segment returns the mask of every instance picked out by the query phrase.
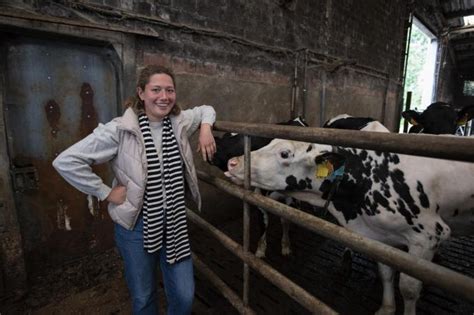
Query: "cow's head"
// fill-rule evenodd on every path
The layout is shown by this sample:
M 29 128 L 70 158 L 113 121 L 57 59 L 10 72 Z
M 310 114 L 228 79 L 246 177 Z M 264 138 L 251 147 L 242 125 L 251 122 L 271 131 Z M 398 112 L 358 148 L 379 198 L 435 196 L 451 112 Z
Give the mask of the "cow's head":
M 242 155 L 244 152 L 244 136 L 240 134 L 225 133 L 221 138 L 215 136 L 216 148 L 216 152 L 213 157 L 214 158 L 208 162 L 224 171 L 227 171 L 228 160 L 234 157 Z M 265 146 L 274 139 L 271 138 L 251 136 L 251 151 L 257 150 Z M 277 123 L 277 125 L 286 125 L 293 126 L 308 127 L 308 125 L 303 118 L 299 116 L 291 120 L 283 122 Z
M 474 106 L 467 106 L 460 111 L 451 105 L 443 102 L 438 102 L 431 104 L 424 112 L 418 112 L 413 110 L 409 110 L 402 113 L 402 116 L 414 126 L 410 129 L 410 133 L 442 134 L 455 134 L 458 126 L 466 123 L 466 122 L 474 117 Z
M 325 177 L 330 176 L 332 170 L 339 168 L 344 158 L 338 154 L 333 152 L 333 147 L 328 145 L 313 144 L 289 140 L 275 139 L 268 145 L 258 150 L 251 153 L 251 185 L 269 190 L 317 190 Z M 244 178 L 244 163 L 243 156 L 229 159 L 227 176 L 240 185 Z M 330 170 L 326 172 L 322 169 L 327 167 L 330 164 Z

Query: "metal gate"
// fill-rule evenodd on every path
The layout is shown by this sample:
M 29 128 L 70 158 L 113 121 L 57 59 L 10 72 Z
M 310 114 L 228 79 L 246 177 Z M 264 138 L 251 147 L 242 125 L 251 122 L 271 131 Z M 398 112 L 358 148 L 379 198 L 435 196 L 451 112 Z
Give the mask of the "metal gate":
M 265 124 L 226 122 L 215 122 L 214 128 L 220 131 L 235 132 L 245 135 L 245 163 L 244 189 L 226 180 L 211 176 L 203 172 L 198 172 L 198 178 L 244 201 L 243 228 L 243 247 L 237 243 L 189 209 L 188 216 L 192 222 L 207 231 L 223 245 L 244 262 L 242 300 L 224 282 L 212 274 L 208 276 L 211 281 L 241 314 L 254 314 L 248 303 L 249 285 L 248 266 L 257 271 L 270 282 L 282 290 L 313 314 L 334 314 L 335 311 L 266 263 L 248 252 L 249 233 L 248 204 L 253 204 L 311 231 L 338 242 L 420 280 L 424 283 L 434 285 L 469 301 L 474 301 L 474 279 L 387 245 L 375 240 L 369 239 L 347 229 L 250 191 L 250 136 L 289 139 L 308 142 L 328 144 L 379 150 L 383 152 L 393 152 L 474 162 L 474 151 L 470 150 L 474 144 L 472 140 L 464 137 L 442 137 L 434 135 L 424 135 L 422 144 L 418 135 L 383 133 L 365 131 L 358 133 L 348 130 L 316 128 L 302 128 L 291 126 L 278 126 Z M 197 269 L 207 269 L 202 267 L 198 260 Z
M 107 216 L 107 211 L 98 211 L 103 205 L 90 196 L 86 196 L 65 182 L 52 167 L 51 162 L 60 152 L 92 131 L 99 122 L 106 122 L 117 115 L 119 101 L 118 74 L 114 51 L 109 48 L 80 43 L 76 41 L 31 38 L 23 36 L 2 34 L 4 39 L 1 49 L 6 57 L 1 61 L 5 76 L 4 110 L 10 167 L 16 206 L 24 247 L 26 264 L 28 271 L 50 265 L 54 266 L 95 251 L 99 251 L 112 246 L 112 225 Z M 111 172 L 107 166 L 99 166 L 94 170 L 104 179 L 111 180 Z

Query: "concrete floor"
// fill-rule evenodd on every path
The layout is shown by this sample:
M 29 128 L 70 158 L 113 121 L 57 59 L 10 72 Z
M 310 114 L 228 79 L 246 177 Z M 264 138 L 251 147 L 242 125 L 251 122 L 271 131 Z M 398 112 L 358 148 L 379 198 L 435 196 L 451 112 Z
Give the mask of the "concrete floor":
M 281 227 L 277 218 L 271 216 L 267 256 L 265 261 L 312 294 L 342 314 L 373 314 L 379 306 L 381 299 L 381 285 L 377 275 L 376 264 L 361 254 L 355 254 L 349 270 L 342 268 L 343 246 L 302 229 L 293 227 L 290 231 L 293 254 L 289 257 L 283 257 L 280 253 Z M 116 251 L 112 249 L 104 253 L 76 261 L 55 270 L 44 270 L 30 278 L 31 287 L 28 295 L 20 301 L 0 301 L 0 311 L 2 315 L 13 314 L 130 314 L 130 302 L 122 271 L 122 263 Z M 193 251 L 240 296 L 242 289 L 242 263 L 205 232 L 191 225 L 190 230 Z M 259 314 L 311 314 L 307 310 L 259 275 L 251 271 L 250 280 L 250 306 Z M 434 287 L 426 286 L 418 305 L 418 314 L 474 314 L 474 305 Z M 453 239 L 442 248 L 435 262 L 474 278 L 474 252 L 472 238 Z M 237 312 L 223 296 L 196 270 L 196 291 L 193 314 L 237 314 Z M 218 227 L 236 241 L 241 242 L 241 221 L 237 220 Z M 257 224 L 252 224 L 251 251 L 255 250 L 258 233 Z M 160 313 L 164 314 L 165 301 L 162 287 L 159 296 Z M 402 301 L 397 290 L 398 315 L 402 313 Z M 251 222 L 255 223 L 256 216 L 252 215 Z

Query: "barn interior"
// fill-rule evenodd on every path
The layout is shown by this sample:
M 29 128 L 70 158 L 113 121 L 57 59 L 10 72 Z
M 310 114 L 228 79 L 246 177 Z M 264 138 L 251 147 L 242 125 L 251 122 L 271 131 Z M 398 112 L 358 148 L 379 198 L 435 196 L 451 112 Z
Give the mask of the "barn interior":
M 467 17 L 474 16 L 474 0 L 450 0 L 336 1 L 266 0 L 250 2 L 241 0 L 157 0 L 95 0 L 59 1 L 31 0 L 11 1 L 5 0 L 0 3 L 0 314 L 67 314 L 71 313 L 130 314 L 130 303 L 124 279 L 122 262 L 114 246 L 112 222 L 107 212 L 107 204 L 77 191 L 60 177 L 50 163 L 61 151 L 90 133 L 96 126 L 122 114 L 124 100 L 134 92 L 137 72 L 147 64 L 159 64 L 171 68 L 175 73 L 180 106 L 185 109 L 200 104 L 213 104 L 219 121 L 273 124 L 300 116 L 312 127 L 321 127 L 327 119 L 340 114 L 375 118 L 394 133 L 401 129 L 401 112 L 407 108 L 407 83 L 408 59 L 416 47 L 410 43 L 414 26 L 430 34 L 429 44 L 435 44 L 431 72 L 419 82 L 431 82 L 429 100 L 420 106 L 437 101 L 448 103 L 459 109 L 474 102 L 474 24 L 469 24 Z M 356 252 L 349 273 L 343 267 L 344 246 L 300 228 L 291 230 L 293 251 L 290 257 L 281 256 L 279 245 L 281 229 L 278 217 L 272 215 L 265 261 L 342 314 L 367 314 L 376 312 L 381 298 L 381 286 L 374 261 Z M 212 271 L 220 276 L 238 295 L 242 294 L 242 262 L 201 229 L 190 224 L 192 250 Z M 200 181 L 203 204 L 200 216 L 238 242 L 242 242 L 242 201 Z M 307 314 L 311 313 L 252 270 L 250 280 L 252 290 L 249 304 L 258 314 Z M 473 314 L 473 302 L 430 286 L 425 289 L 417 308 L 420 314 Z M 470 237 L 455 239 L 444 246 L 435 262 L 474 278 L 474 254 Z M 194 314 L 239 313 L 201 273 L 196 272 L 197 286 Z M 258 223 L 259 210 L 251 207 L 250 250 L 255 251 L 260 230 Z M 201 161 L 196 154 L 195 159 L 198 170 L 225 180 L 220 170 Z M 108 183 L 114 177 L 106 164 L 93 168 Z M 195 135 L 192 140 L 194 148 L 198 139 Z M 166 304 L 161 293 L 160 306 Z M 403 303 L 398 292 L 397 303 Z

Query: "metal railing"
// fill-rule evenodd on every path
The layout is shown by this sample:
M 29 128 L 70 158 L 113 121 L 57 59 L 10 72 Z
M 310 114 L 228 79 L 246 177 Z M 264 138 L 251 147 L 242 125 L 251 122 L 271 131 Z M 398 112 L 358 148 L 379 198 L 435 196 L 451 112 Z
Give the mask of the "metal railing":
M 244 123 L 228 122 L 220 121 L 215 123 L 214 129 L 221 131 L 231 132 L 235 132 L 247 135 L 275 138 L 290 139 L 300 141 L 343 146 L 398 153 L 456 160 L 474 162 L 474 138 L 453 136 L 417 134 L 403 134 L 363 131 L 365 132 L 354 132 L 354 130 L 347 130 L 324 128 L 316 128 L 312 127 L 304 128 L 289 126 L 266 124 Z
M 335 240 L 376 260 L 393 267 L 426 283 L 434 285 L 474 302 L 474 279 L 392 247 L 368 238 L 306 213 L 250 191 L 248 183 L 243 188 L 221 179 L 206 174 L 198 171 L 198 178 L 244 201 L 244 212 L 248 210 L 249 203 L 264 209 L 325 237 Z M 396 134 L 371 132 L 357 132 L 346 130 L 315 128 L 304 128 L 288 126 L 226 122 L 215 122 L 215 129 L 220 131 L 237 132 L 244 134 L 246 139 L 245 150 L 245 182 L 250 183 L 250 139 L 249 135 L 289 139 L 318 143 L 331 144 L 361 148 L 466 161 L 474 161 L 474 140 L 462 137 Z M 247 264 L 259 272 L 295 300 L 312 312 L 323 313 L 336 313 L 332 309 L 312 296 L 290 280 L 283 276 L 275 277 L 279 273 L 248 252 L 248 242 L 245 246 L 246 233 L 248 233 L 248 222 L 244 217 L 244 248 L 237 244 L 229 245 L 224 234 L 207 224 L 202 223 L 197 215 L 190 212 L 191 220 L 210 232 Z M 244 295 L 242 305 L 248 307 L 248 277 L 246 280 L 244 271 Z

